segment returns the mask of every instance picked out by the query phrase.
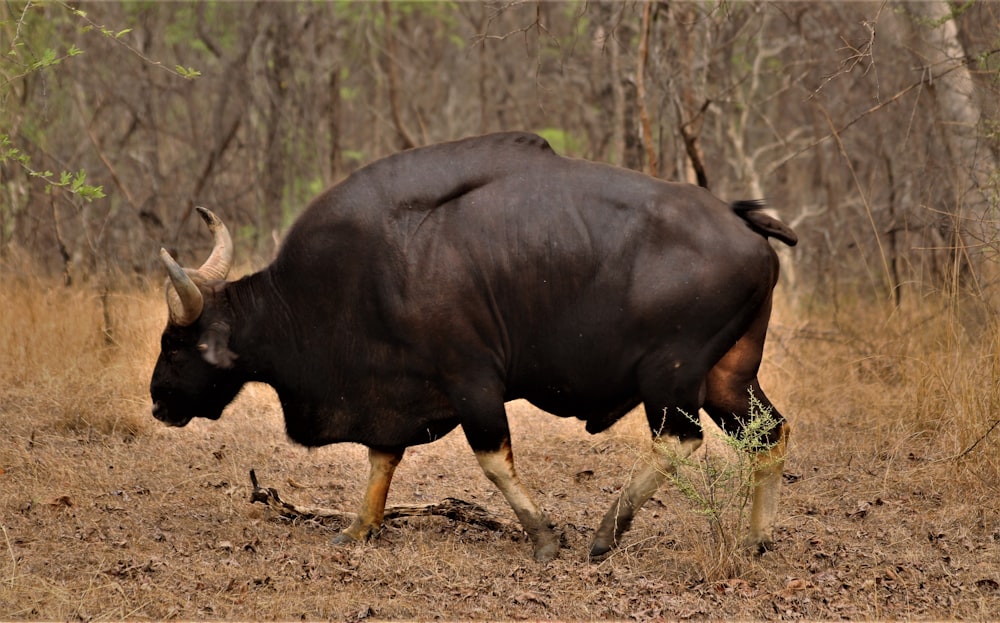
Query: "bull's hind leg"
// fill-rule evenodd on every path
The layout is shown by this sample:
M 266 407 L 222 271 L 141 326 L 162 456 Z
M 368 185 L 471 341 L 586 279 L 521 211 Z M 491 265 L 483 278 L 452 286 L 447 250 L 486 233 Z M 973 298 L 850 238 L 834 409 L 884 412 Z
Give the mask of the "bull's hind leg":
M 745 540 L 746 546 L 759 552 L 765 551 L 773 546 L 773 529 L 778 503 L 778 493 L 785 462 L 789 430 L 789 425 L 773 407 L 755 381 L 728 387 L 733 399 L 725 401 L 728 406 L 722 407 L 710 397 L 706 402 L 704 410 L 729 434 L 741 434 L 750 423 L 747 419 L 750 415 L 750 390 L 763 410 L 770 409 L 774 424 L 769 431 L 756 432 L 752 432 L 747 445 L 757 447 L 752 460 L 752 500 L 749 533 Z M 736 392 L 742 392 L 742 400 L 736 400 Z
M 598 526 L 591 548 L 591 557 L 596 558 L 606 553 L 616 546 L 621 535 L 630 528 L 635 514 L 676 471 L 679 464 L 701 446 L 703 439 L 702 432 L 696 418 L 704 390 L 702 378 L 693 365 L 683 377 L 677 373 L 676 366 L 650 363 L 639 374 L 639 382 L 648 421 L 652 435 L 652 448 L 649 456 L 632 476 Z M 671 370 L 672 374 L 662 373 L 664 367 Z
M 365 495 L 359 512 L 350 526 L 338 534 L 332 541 L 336 544 L 343 544 L 358 541 L 364 542 L 378 533 L 382 525 L 387 496 L 392 477 L 405 452 L 401 449 L 389 451 L 369 448 L 370 471 Z
M 692 454 L 702 443 L 702 436 L 684 438 L 674 435 L 663 435 L 654 438 L 650 458 L 646 460 L 622 490 L 616 501 L 603 517 L 593 540 L 590 554 L 591 558 L 600 557 L 616 546 L 621 535 L 630 528 L 635 514 L 656 492 L 670 475 L 676 472 L 678 463 Z
M 761 553 L 773 547 L 773 527 L 777 513 L 778 499 L 778 491 L 781 481 L 786 457 L 789 426 L 785 421 L 779 424 L 778 438 L 772 447 L 755 455 L 753 478 L 753 496 L 749 534 L 745 541 L 746 546 Z
M 768 430 L 751 429 L 748 445 L 757 447 L 753 460 L 752 487 L 752 501 L 749 533 L 744 543 L 750 548 L 762 552 L 773 546 L 773 528 L 778 502 L 778 492 L 786 456 L 789 427 L 759 386 L 757 375 L 762 356 L 770 305 L 765 305 L 748 331 L 709 372 L 706 385 L 707 389 L 704 410 L 728 434 L 741 434 L 752 424 L 749 418 L 762 416 L 761 411 L 769 412 L 772 424 Z M 755 409 L 751 399 L 751 393 L 757 404 Z

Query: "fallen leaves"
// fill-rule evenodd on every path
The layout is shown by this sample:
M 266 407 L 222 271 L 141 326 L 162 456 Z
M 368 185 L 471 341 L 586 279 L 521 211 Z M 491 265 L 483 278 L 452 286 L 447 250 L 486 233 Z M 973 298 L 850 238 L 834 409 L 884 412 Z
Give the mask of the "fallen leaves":
M 787 581 L 783 589 L 779 591 L 778 596 L 784 599 L 790 599 L 811 586 L 806 580 L 799 578 L 792 578 Z
M 980 579 L 975 582 L 975 586 L 983 592 L 1000 592 L 1000 583 L 998 580 L 990 577 Z
M 538 593 L 530 591 L 524 591 L 513 598 L 513 603 L 520 605 L 525 605 L 532 603 L 545 607 L 547 602 Z
M 859 501 L 852 511 L 848 511 L 846 515 L 849 519 L 858 520 L 867 517 L 868 515 L 874 507 L 878 507 L 884 505 L 884 502 L 880 497 L 873 502 L 863 501 Z
M 953 489 L 944 470 L 926 482 L 909 473 L 851 469 L 799 454 L 791 471 L 805 475 L 783 490 L 776 535 L 780 547 L 759 558 L 742 559 L 736 570 L 707 578 L 700 548 L 712 534 L 669 487 L 651 500 L 616 554 L 596 565 L 586 559 L 593 531 L 623 481 L 615 455 L 575 449 L 568 441 L 559 456 L 579 457 L 534 476 L 541 500 L 565 534 L 566 545 L 557 561 L 541 566 L 532 563 L 527 538 L 437 517 L 392 519 L 385 534 L 367 543 L 333 548 L 332 531 L 319 522 L 275 521 L 274 511 L 259 503 L 242 503 L 250 491 L 242 466 L 260 460 L 289 499 L 353 509 L 364 489 L 365 453 L 351 448 L 309 453 L 266 445 L 242 448 L 235 435 L 208 438 L 183 452 L 140 446 L 153 438 L 118 447 L 65 445 L 56 459 L 40 454 L 50 446 L 37 446 L 34 472 L 19 464 L 4 464 L 2 525 L 6 531 L 4 581 L 18 592 L 22 619 L 85 615 L 95 618 L 203 619 L 300 618 L 307 620 L 428 619 L 746 620 L 989 619 L 1000 603 L 1000 511 L 978 498 Z M 425 446 L 400 469 L 389 503 L 436 501 L 454 493 L 516 527 L 514 515 L 480 470 L 459 433 L 453 447 Z M 158 462 L 137 469 L 131 455 Z M 203 433 L 194 427 L 180 433 L 201 441 Z M 47 604 L 70 598 L 75 601 L 61 610 Z M 531 479 L 532 456 L 527 448 L 523 462 Z M 45 596 L 46 587 L 58 587 L 59 594 Z M 75 481 L 56 477 L 71 472 Z M 921 464 L 923 470 L 945 469 Z
M 105 574 L 116 578 L 131 579 L 146 574 L 152 574 L 160 568 L 164 566 L 163 562 L 157 559 L 150 559 L 143 562 L 136 562 L 133 560 L 119 560 L 112 566 L 101 570 Z
M 61 508 L 69 508 L 75 506 L 75 504 L 72 499 L 69 495 L 63 495 L 57 497 L 47 504 L 52 507 Z

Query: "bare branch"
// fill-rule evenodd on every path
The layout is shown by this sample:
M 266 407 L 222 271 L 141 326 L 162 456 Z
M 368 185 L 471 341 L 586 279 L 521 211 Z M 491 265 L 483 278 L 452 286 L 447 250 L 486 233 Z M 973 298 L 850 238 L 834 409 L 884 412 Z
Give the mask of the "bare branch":
M 399 505 L 385 508 L 384 519 L 389 520 L 404 517 L 429 516 L 441 516 L 452 520 L 482 527 L 489 530 L 519 535 L 523 530 L 512 524 L 496 518 L 485 509 L 477 505 L 454 498 L 445 498 L 442 502 L 422 505 Z M 301 506 L 282 500 L 275 488 L 260 487 L 255 471 L 251 468 L 250 477 L 253 488 L 250 503 L 262 503 L 286 519 L 314 520 L 319 522 L 332 521 L 346 523 L 352 520 L 355 515 L 346 512 L 318 507 Z
M 876 25 L 887 2 L 883 1 L 872 20 L 865 20 L 861 23 L 868 32 L 868 40 L 857 46 L 850 43 L 842 35 L 840 38 L 844 45 L 839 51 L 847 50 L 850 54 L 841 61 L 839 69 L 835 72 L 825 77 L 822 83 L 811 93 L 810 98 L 816 97 L 825 86 L 840 76 L 851 72 L 861 63 L 867 61 L 863 74 L 867 74 L 875 66 L 873 54 L 876 36 Z
M 821 106 L 821 110 L 826 118 L 844 161 L 850 172 L 859 196 L 862 200 L 879 252 L 885 276 L 889 283 L 889 295 L 892 296 L 896 285 L 893 281 L 886 252 L 877 226 L 875 222 L 873 213 L 869 198 L 865 193 L 857 174 L 856 169 L 850 158 L 838 132 L 834 127 L 832 119 L 826 109 Z
M 80 117 L 81 123 L 87 135 L 99 158 L 111 177 L 114 184 L 121 192 L 128 203 L 137 214 L 140 209 L 133 195 L 124 184 L 116 168 L 100 145 L 99 139 L 95 134 L 91 123 L 87 121 L 84 106 L 84 102 L 85 96 L 80 85 L 76 84 L 74 87 L 74 98 Z
M 195 71 L 181 71 L 169 67 L 160 62 L 149 57 L 135 47 L 131 45 L 123 39 L 123 35 L 128 31 L 122 31 L 116 34 L 107 28 L 96 23 L 90 19 L 85 11 L 75 8 L 65 2 L 59 2 L 65 9 L 113 42 L 122 46 L 148 64 L 163 70 L 178 77 L 189 79 L 201 74 Z

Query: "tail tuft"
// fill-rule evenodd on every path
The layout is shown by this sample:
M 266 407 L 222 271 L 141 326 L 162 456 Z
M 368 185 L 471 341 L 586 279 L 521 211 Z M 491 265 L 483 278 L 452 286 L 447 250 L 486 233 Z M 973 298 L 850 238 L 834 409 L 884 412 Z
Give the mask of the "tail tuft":
M 798 241 L 798 237 L 792 229 L 779 220 L 762 211 L 765 207 L 764 200 L 741 200 L 732 203 L 730 208 L 739 216 L 756 232 L 766 237 L 774 237 L 789 246 L 795 246 Z

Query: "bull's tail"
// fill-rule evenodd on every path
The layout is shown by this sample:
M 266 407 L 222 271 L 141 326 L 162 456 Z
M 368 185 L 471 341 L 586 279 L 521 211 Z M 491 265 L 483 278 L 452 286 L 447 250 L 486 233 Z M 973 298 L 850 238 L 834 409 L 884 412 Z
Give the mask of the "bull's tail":
M 731 209 L 739 216 L 756 232 L 766 237 L 773 237 L 790 246 L 796 246 L 798 239 L 797 235 L 791 228 L 779 220 L 763 212 L 765 205 L 762 200 L 741 200 L 731 203 Z

